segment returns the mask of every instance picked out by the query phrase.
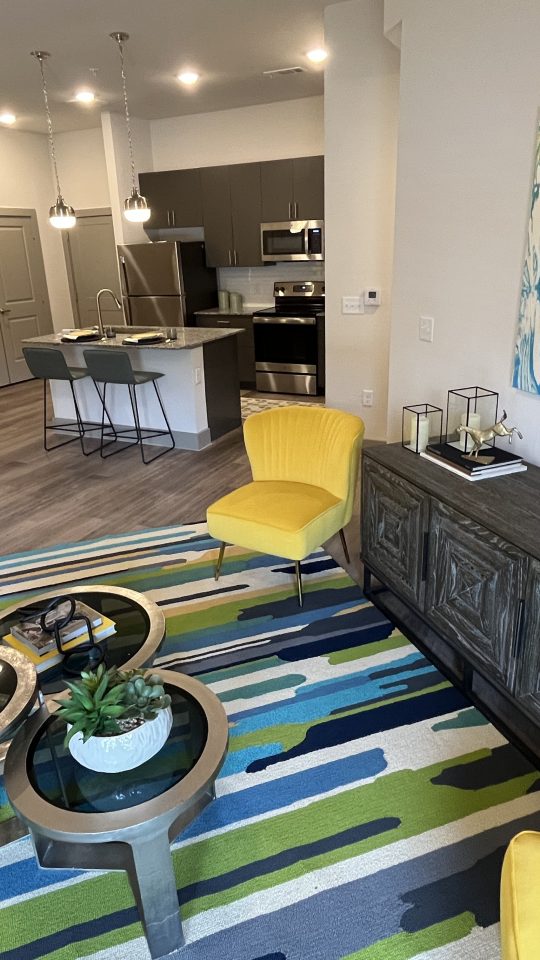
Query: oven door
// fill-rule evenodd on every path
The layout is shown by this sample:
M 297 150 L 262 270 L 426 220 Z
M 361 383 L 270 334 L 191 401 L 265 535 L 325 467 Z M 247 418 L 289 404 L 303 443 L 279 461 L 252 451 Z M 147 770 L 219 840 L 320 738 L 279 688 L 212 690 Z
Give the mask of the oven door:
M 317 394 L 317 329 L 315 317 L 291 318 L 283 318 L 254 316 L 253 323 L 255 349 L 256 383 L 257 389 L 262 391 L 312 395 Z

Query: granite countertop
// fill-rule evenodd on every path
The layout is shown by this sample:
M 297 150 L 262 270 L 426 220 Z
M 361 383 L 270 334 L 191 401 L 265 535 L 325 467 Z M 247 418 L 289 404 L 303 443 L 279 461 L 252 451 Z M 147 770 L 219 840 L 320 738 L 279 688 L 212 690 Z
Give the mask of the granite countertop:
M 250 306 L 243 306 L 240 311 L 234 311 L 230 309 L 222 310 L 217 307 L 199 310 L 195 311 L 197 316 L 214 316 L 219 315 L 232 317 L 237 316 L 241 317 L 252 316 L 254 312 L 264 309 L 272 308 L 274 305 L 273 303 L 267 305 L 261 304 Z
M 228 328 L 197 328 L 193 327 L 185 328 L 179 327 L 177 331 L 177 340 L 136 345 L 123 343 L 123 338 L 137 328 L 128 328 L 123 332 L 118 334 L 113 338 L 104 338 L 92 341 L 66 342 L 61 340 L 62 332 L 23 340 L 23 344 L 53 344 L 60 347 L 69 346 L 80 346 L 92 348 L 119 348 L 133 350 L 149 349 L 154 350 L 166 350 L 171 351 L 196 348 L 206 343 L 218 340 L 233 335 L 245 333 L 242 329 Z

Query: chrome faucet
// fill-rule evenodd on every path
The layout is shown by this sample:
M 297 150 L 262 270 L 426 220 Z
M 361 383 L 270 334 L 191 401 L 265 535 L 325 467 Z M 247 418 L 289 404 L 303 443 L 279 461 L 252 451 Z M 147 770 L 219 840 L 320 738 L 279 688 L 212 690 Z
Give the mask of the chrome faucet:
M 100 333 L 103 337 L 104 333 L 103 322 L 101 310 L 101 298 L 103 294 L 109 294 L 113 299 L 118 309 L 122 311 L 122 304 L 111 289 L 107 288 L 101 288 L 96 295 L 96 300 L 98 319 L 98 325 Z

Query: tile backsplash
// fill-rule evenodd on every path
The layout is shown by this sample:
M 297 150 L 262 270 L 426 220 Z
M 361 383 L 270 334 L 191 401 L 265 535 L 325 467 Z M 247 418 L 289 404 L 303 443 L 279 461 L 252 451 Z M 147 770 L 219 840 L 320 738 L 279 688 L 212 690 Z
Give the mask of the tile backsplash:
M 241 293 L 245 305 L 252 306 L 264 306 L 273 304 L 273 286 L 275 281 L 302 280 L 324 280 L 324 263 L 298 262 L 286 262 L 279 264 L 271 264 L 262 267 L 244 268 L 221 268 L 217 269 L 218 279 L 218 288 L 232 292 Z

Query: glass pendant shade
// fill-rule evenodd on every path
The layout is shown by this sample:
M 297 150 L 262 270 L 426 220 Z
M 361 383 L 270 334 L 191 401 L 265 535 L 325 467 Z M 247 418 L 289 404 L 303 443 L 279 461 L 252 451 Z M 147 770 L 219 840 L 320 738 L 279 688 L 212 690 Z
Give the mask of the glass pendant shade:
M 124 218 L 131 222 L 146 222 L 150 217 L 151 211 L 148 206 L 146 198 L 140 195 L 136 187 L 133 187 L 131 195 L 124 202 Z
M 60 229 L 69 229 L 75 226 L 76 222 L 75 212 L 71 206 L 65 203 L 62 196 L 58 196 L 56 203 L 49 209 L 49 221 L 53 227 Z

